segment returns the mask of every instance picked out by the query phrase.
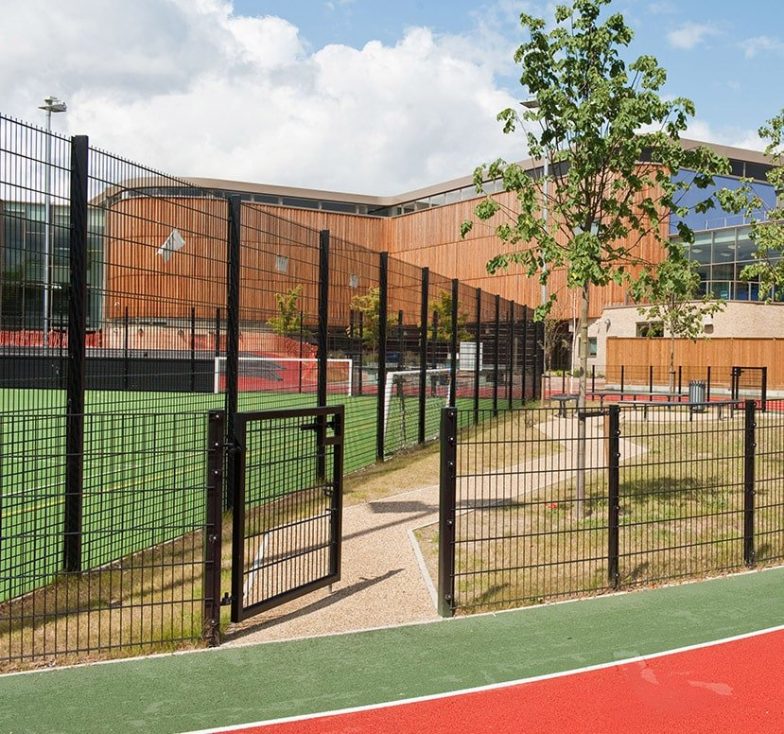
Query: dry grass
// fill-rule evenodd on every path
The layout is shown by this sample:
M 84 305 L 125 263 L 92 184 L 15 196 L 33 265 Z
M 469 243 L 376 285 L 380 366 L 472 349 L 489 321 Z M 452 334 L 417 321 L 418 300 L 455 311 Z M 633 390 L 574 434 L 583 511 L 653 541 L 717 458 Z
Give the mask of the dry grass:
M 62 576 L 55 583 L 0 606 L 0 671 L 45 665 L 74 663 L 99 658 L 107 658 L 162 651 L 193 644 L 201 636 L 202 602 L 202 533 L 195 533 L 131 556 L 118 563 L 77 576 Z
M 201 531 L 133 555 L 107 567 L 76 576 L 64 576 L 48 586 L 0 606 L 0 671 L 144 654 L 202 645 L 203 537 Z M 439 484 L 439 442 L 435 442 L 344 478 L 344 504 L 349 505 L 381 499 L 409 490 Z M 489 470 L 502 469 L 518 452 L 514 443 L 529 442 L 531 446 L 546 447 L 530 415 L 503 412 L 498 418 L 467 430 L 473 442 L 488 447 L 481 453 L 483 466 Z M 249 509 L 246 516 L 247 531 L 257 536 L 278 525 L 323 509 L 323 492 L 311 496 L 308 490 Z M 232 519 L 228 513 L 223 520 L 221 591 L 231 589 L 231 555 Z M 230 608 L 222 608 L 220 631 L 228 629 Z M 507 437 L 509 446 L 498 441 L 498 435 Z
M 727 572 L 744 567 L 743 544 L 744 502 L 743 415 L 725 421 L 689 423 L 678 414 L 669 422 L 630 420 L 622 426 L 623 437 L 644 450 L 620 465 L 620 586 L 625 587 Z M 589 471 L 586 489 L 588 516 L 577 520 L 574 506 L 575 476 L 523 493 L 511 501 L 457 514 L 456 599 L 461 609 L 477 611 L 608 591 L 608 533 L 607 470 L 602 468 Z M 759 416 L 755 527 L 757 563 L 779 563 L 784 556 L 784 431 L 779 418 Z M 437 526 L 417 532 L 431 571 L 435 569 L 438 545 Z M 463 457 L 462 475 L 484 471 L 471 464 L 471 457 Z

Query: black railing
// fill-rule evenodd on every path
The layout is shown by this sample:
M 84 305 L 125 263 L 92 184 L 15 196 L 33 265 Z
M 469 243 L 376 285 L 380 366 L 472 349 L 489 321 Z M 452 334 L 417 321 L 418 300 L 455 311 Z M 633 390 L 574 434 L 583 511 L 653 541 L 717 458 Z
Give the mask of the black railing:
M 784 555 L 784 415 L 777 410 L 761 411 L 754 400 L 741 402 L 613 404 L 581 413 L 568 409 L 564 418 L 556 407 L 512 410 L 492 421 L 490 409 L 484 422 L 461 429 L 461 410 L 445 410 L 442 419 L 442 449 L 439 602 L 441 613 L 499 608 L 738 570 L 757 564 L 779 563 Z M 575 499 L 579 420 L 587 421 L 584 512 L 578 517 Z
M 67 139 L 0 115 L 0 243 L 0 518 L 0 662 L 174 644 L 183 638 L 217 640 L 220 518 L 214 518 L 218 474 L 224 510 L 232 505 L 232 463 L 223 471 L 215 448 L 215 425 L 223 426 L 222 452 L 236 447 L 238 413 L 345 404 L 345 471 L 356 470 L 410 446 L 437 438 L 440 408 L 450 404 L 478 409 L 489 402 L 502 409 L 539 396 L 537 344 L 530 310 L 498 298 L 503 325 L 473 288 L 357 244 L 283 218 L 269 208 L 203 189 L 91 147 L 84 135 Z M 186 606 L 197 611 L 177 624 L 162 622 Z M 167 577 L 179 591 L 171 597 Z

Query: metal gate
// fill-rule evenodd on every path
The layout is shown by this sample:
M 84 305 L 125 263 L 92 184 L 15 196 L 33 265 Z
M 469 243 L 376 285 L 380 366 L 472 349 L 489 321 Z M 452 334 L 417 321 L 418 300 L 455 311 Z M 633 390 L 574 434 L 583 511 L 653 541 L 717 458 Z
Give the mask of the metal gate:
M 731 371 L 731 400 L 739 402 L 744 399 L 750 399 L 759 400 L 761 412 L 766 412 L 767 404 L 767 367 L 732 366 Z
M 231 621 L 236 622 L 335 582 L 340 577 L 344 408 L 339 405 L 330 407 L 270 411 L 238 414 L 235 431 L 237 446 L 231 457 L 235 488 L 233 513 Z

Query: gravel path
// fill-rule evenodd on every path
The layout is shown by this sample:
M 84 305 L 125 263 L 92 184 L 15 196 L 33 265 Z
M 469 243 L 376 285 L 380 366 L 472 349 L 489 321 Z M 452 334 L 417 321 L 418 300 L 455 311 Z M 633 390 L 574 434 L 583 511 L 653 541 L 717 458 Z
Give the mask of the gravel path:
M 436 620 L 434 579 L 430 578 L 413 534 L 415 529 L 438 522 L 438 486 L 431 485 L 371 502 L 346 508 L 344 512 L 343 558 L 342 577 L 330 590 L 324 589 L 260 615 L 232 628 L 226 644 L 245 644 Z M 541 456 L 519 467 L 505 468 L 503 476 L 486 478 L 480 483 L 474 482 L 471 491 L 485 499 L 508 498 L 537 490 L 551 483 L 565 481 L 574 471 L 575 453 L 569 450 L 576 435 L 576 419 L 554 419 L 537 426 L 544 434 L 560 442 L 563 449 L 560 453 Z M 588 421 L 589 447 L 587 466 L 602 466 L 604 441 L 590 440 L 602 437 L 602 421 Z M 624 460 L 640 454 L 642 448 L 628 441 L 621 441 L 621 452 Z M 545 471 L 555 464 L 559 467 L 557 473 Z M 516 480 L 513 485 L 507 480 L 513 472 Z

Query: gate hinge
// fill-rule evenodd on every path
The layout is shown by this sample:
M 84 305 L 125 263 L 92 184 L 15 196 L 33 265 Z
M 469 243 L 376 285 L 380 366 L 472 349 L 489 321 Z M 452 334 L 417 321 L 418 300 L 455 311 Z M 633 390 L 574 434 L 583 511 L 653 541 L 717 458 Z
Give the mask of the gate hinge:
M 220 606 L 227 606 L 232 604 L 233 600 L 233 596 L 226 591 L 220 601 Z

